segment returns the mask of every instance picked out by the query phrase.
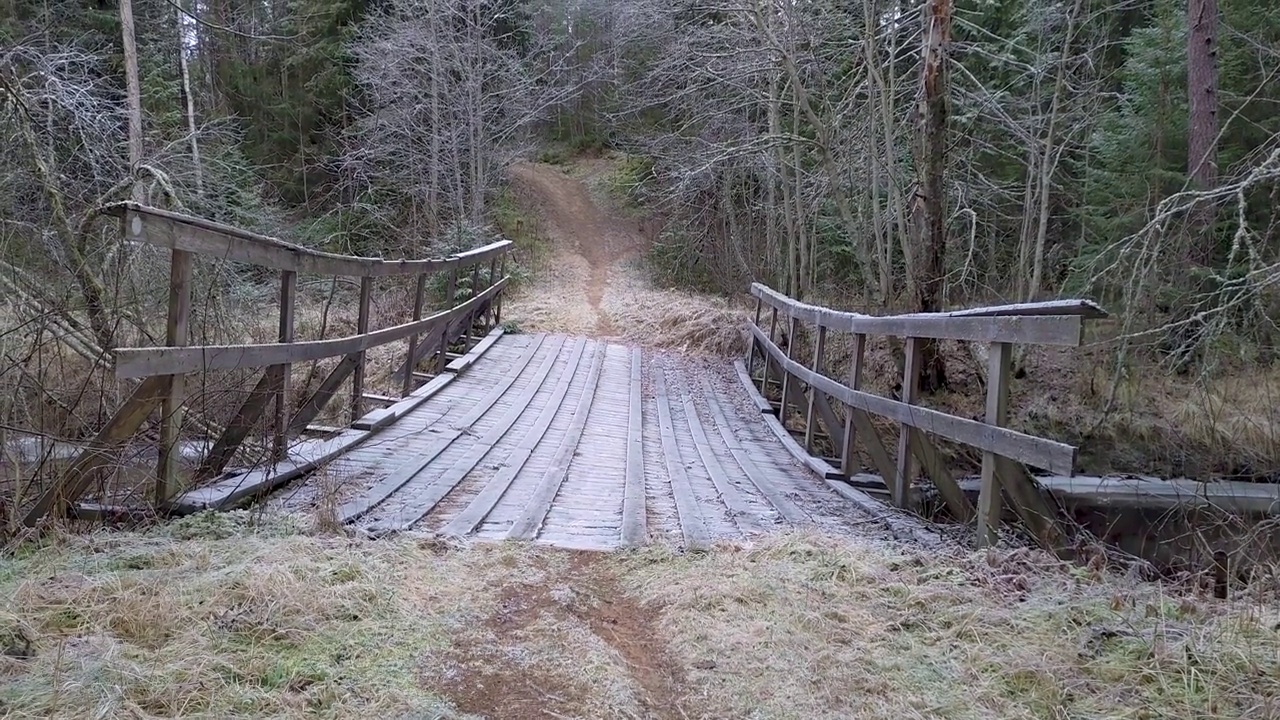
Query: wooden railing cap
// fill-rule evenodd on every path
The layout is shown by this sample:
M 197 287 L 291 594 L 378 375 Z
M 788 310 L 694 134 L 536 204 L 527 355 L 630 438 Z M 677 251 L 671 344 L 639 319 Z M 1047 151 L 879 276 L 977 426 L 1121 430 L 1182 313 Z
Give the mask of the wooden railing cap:
M 797 320 L 838 331 L 874 335 L 959 340 L 981 342 L 1004 342 L 1078 347 L 1083 341 L 1083 321 L 1109 316 L 1102 308 L 1088 300 L 1065 300 L 979 308 L 957 311 L 876 316 L 835 310 L 798 301 L 759 282 L 751 285 L 751 294 L 769 306 Z
M 104 205 L 99 212 L 126 219 L 125 235 L 132 240 L 208 256 L 283 270 L 356 277 L 407 275 L 443 270 L 451 267 L 466 266 L 497 257 L 509 251 L 514 244 L 509 240 L 500 240 L 480 248 L 444 258 L 416 259 L 387 259 L 346 255 L 316 250 L 207 219 L 152 207 L 129 201 Z M 143 217 L 158 220 L 169 227 L 184 226 L 189 232 L 144 232 Z M 128 221 L 131 212 L 136 220 Z

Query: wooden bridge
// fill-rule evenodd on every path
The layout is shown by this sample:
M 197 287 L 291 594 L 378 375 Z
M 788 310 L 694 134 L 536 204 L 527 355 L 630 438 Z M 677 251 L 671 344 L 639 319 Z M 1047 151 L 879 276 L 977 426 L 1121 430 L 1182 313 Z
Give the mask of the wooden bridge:
M 126 202 L 106 209 L 120 218 L 125 238 L 172 251 L 166 346 L 117 350 L 114 371 L 119 380 L 138 383 L 130 396 L 61 478 L 32 504 L 25 518 L 31 525 L 52 514 L 90 518 L 137 511 L 82 496 L 113 464 L 121 449 L 158 411 L 159 449 L 151 506 L 169 514 L 230 508 L 269 496 L 285 487 L 314 505 L 330 492 L 339 519 L 373 533 L 414 529 L 448 535 L 535 540 L 566 546 L 605 549 L 667 539 L 693 549 L 786 526 L 848 527 L 872 517 L 920 538 L 927 534 L 913 516 L 879 503 L 884 497 L 899 509 L 915 509 L 922 495 L 936 495 L 954 520 L 977 523 L 979 542 L 990 541 L 1002 516 L 1017 519 L 1048 548 L 1066 546 L 1059 511 L 1026 468 L 1072 477 L 1077 448 L 1005 428 L 1011 358 L 1015 344 L 1079 346 L 1086 321 L 1106 315 L 1087 301 L 1066 301 L 984 308 L 950 313 L 875 317 L 805 305 L 757 283 L 750 356 L 735 362 L 651 352 L 598 339 L 504 333 L 500 323 L 510 241 L 443 258 L 396 261 L 322 253 L 200 219 Z M 268 344 L 189 346 L 193 257 L 279 271 L 279 341 Z M 925 341 L 958 340 L 985 344 L 989 360 L 984 418 L 959 417 L 919 405 L 915 381 Z M 343 338 L 295 338 L 294 307 L 299 274 L 359 278 L 358 333 Z M 221 431 L 197 462 L 183 462 L 177 447 L 191 433 L 183 410 L 188 377 L 248 368 L 259 374 L 237 408 L 225 418 L 203 418 Z M 863 363 L 868 336 L 902 337 L 905 357 L 899 397 L 881 397 L 862 389 Z M 414 312 L 408 323 L 371 329 L 370 303 L 379 283 L 398 280 L 414 284 Z M 404 348 L 394 371 L 399 397 L 367 393 L 367 350 L 395 342 Z M 935 443 L 941 438 L 982 452 L 982 474 L 976 487 L 958 480 Z M 329 357 L 341 360 L 308 395 L 294 397 L 292 366 Z M 246 466 L 245 442 L 256 429 L 269 439 L 269 460 Z M 833 368 L 827 349 L 834 334 L 848 335 L 854 351 L 846 366 Z M 341 397 L 346 405 L 342 427 L 316 427 L 314 420 Z M 429 289 L 439 287 L 439 309 L 427 312 Z

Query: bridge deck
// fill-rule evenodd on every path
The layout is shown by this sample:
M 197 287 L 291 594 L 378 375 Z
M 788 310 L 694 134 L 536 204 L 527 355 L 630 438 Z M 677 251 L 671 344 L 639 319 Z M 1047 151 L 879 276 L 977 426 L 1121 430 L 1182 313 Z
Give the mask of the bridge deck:
M 533 540 L 568 547 L 608 549 L 662 539 L 698 549 L 720 539 L 739 538 L 787 526 L 815 524 L 832 531 L 857 521 L 853 506 L 796 463 L 766 425 L 730 368 L 673 355 L 654 354 L 597 340 L 550 335 L 511 335 L 502 337 L 479 361 L 418 407 L 330 465 L 325 474 L 343 496 L 340 519 L 372 531 L 414 529 L 450 535 Z

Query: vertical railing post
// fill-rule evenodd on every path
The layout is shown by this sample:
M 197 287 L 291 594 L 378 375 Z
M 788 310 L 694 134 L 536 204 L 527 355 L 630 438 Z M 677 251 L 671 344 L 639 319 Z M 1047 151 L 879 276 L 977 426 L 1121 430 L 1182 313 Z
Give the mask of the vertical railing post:
M 760 390 L 761 396 L 767 399 L 767 388 L 769 377 L 769 357 L 766 353 L 762 351 L 763 366 Z M 778 309 L 775 307 L 771 307 L 771 320 L 769 334 L 770 341 L 776 345 L 776 331 L 778 316 Z
M 748 377 L 754 376 L 754 365 L 757 352 L 763 355 L 763 353 L 758 346 L 759 344 L 753 333 L 750 342 L 747 361 L 747 371 Z M 753 323 L 755 327 L 760 328 L 760 318 L 762 310 L 762 299 L 757 297 Z
M 185 388 L 185 375 L 170 375 L 168 379 L 162 402 L 159 452 L 155 492 L 155 506 L 162 509 L 178 490 L 178 445 L 181 434 Z M 175 249 L 171 255 L 171 263 L 168 314 L 166 330 L 166 345 L 172 347 L 185 346 L 188 342 L 191 302 L 192 258 L 189 252 Z
M 448 362 L 447 353 L 451 339 L 451 322 L 446 322 L 441 331 L 441 342 L 438 355 L 437 373 L 443 373 Z M 454 307 L 458 277 L 458 266 L 453 266 L 450 270 L 449 280 L 446 288 L 445 307 L 450 309 Z
M 464 353 L 470 350 L 472 343 L 472 339 L 479 310 L 478 306 L 473 306 L 467 326 L 464 345 Z M 474 299 L 480 292 L 479 285 L 479 262 L 474 262 L 471 267 L 471 294 L 470 299 Z
M 283 364 L 272 367 L 275 400 L 273 430 L 273 455 L 276 460 L 283 459 L 286 453 L 288 416 L 292 387 L 292 364 Z M 281 275 L 278 339 L 279 343 L 293 343 L 294 337 L 297 272 L 285 270 Z
M 352 422 L 362 416 L 364 386 L 366 367 L 366 352 L 362 350 L 358 354 L 357 362 L 353 372 L 352 387 L 351 416 Z M 364 276 L 361 280 L 359 304 L 359 311 L 357 323 L 357 333 L 363 335 L 369 331 L 371 294 L 373 281 L 372 277 Z
M 502 299 L 505 289 L 499 292 L 495 300 L 494 320 L 495 326 L 501 325 L 502 303 Z M 499 279 L 506 279 L 506 266 L 508 253 L 504 252 L 501 257 L 499 268 Z
M 418 348 L 419 336 L 416 332 L 409 337 L 406 363 L 402 387 L 402 395 L 408 396 L 413 388 L 413 375 L 416 364 L 415 360 Z M 421 272 L 417 277 L 414 302 L 413 321 L 421 321 L 424 310 L 427 274 Z
M 852 477 L 854 470 L 854 465 L 856 461 L 856 439 L 854 415 L 857 410 L 852 406 L 846 406 L 846 413 L 841 461 L 841 472 L 847 477 Z M 865 355 L 866 335 L 861 333 L 856 333 L 853 337 L 853 345 L 848 378 L 849 387 L 854 390 L 860 390 L 860 385 Z
M 986 450 L 983 455 L 980 491 L 978 506 L 977 529 L 978 544 L 980 548 L 991 546 L 997 541 L 1001 510 L 1001 488 L 997 471 L 1002 458 Z M 1012 347 L 1011 343 L 992 343 L 989 348 L 988 377 L 985 416 L 985 423 L 1002 428 L 1006 423 L 1007 417 Z
M 911 449 L 912 433 L 916 431 L 909 425 L 900 423 L 900 430 L 896 462 L 896 472 L 892 489 L 892 499 L 898 507 L 905 508 L 909 506 L 910 496 L 910 484 L 914 474 L 915 463 Z M 913 337 L 906 340 L 904 371 L 902 383 L 901 401 L 908 405 L 915 404 L 918 386 L 921 344 L 919 339 Z
M 806 412 L 805 449 L 812 454 L 814 445 L 814 417 L 815 405 L 818 389 L 810 385 Z M 827 330 L 825 325 L 819 325 L 815 344 L 811 370 L 816 374 L 821 374 L 821 365 L 825 349 Z
M 778 418 L 785 429 L 786 426 L 788 403 L 788 396 L 790 391 L 792 374 L 783 368 L 782 376 L 781 401 Z M 786 348 L 786 357 L 794 361 L 794 353 L 797 345 L 796 338 L 799 326 L 799 320 L 794 316 L 789 316 L 788 333 Z
M 496 280 L 498 258 L 491 259 L 488 279 L 486 290 L 494 285 Z M 491 323 L 489 321 L 493 316 L 494 305 L 495 299 L 490 299 L 490 305 L 485 312 L 485 333 L 491 330 L 497 322 Z

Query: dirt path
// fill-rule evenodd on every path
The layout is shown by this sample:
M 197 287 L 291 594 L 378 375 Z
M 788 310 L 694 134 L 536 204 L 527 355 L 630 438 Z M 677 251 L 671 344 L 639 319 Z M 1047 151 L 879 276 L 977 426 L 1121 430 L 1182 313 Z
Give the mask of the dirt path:
M 464 640 L 455 640 L 443 664 L 450 671 L 439 679 L 439 688 L 462 713 L 493 718 L 555 717 L 597 717 L 606 707 L 618 716 L 661 720 L 690 718 L 686 669 L 668 648 L 658 605 L 642 603 L 622 588 L 611 563 L 599 553 L 569 552 L 564 556 L 540 559 L 532 577 L 504 584 L 493 612 Z M 576 659 L 566 667 L 554 667 L 556 663 L 531 662 L 531 655 L 547 644 L 556 648 L 559 657 Z M 608 680 L 596 676 L 607 669 Z
M 605 305 L 606 293 L 615 277 L 628 272 L 626 265 L 640 256 L 647 244 L 640 231 L 639 222 L 602 209 L 596 204 L 586 183 L 553 166 L 544 164 L 520 163 L 511 168 L 511 176 L 520 196 L 541 216 L 552 245 L 552 255 L 546 276 L 526 298 L 539 294 L 552 305 L 528 308 L 537 319 L 557 321 L 580 333 L 604 337 L 617 336 L 617 330 Z M 590 317 L 585 316 L 580 306 L 585 301 Z M 590 327 L 571 327 L 582 324 L 584 320 L 590 320 Z M 555 318 L 557 308 L 561 310 L 561 317 Z
M 546 164 L 519 163 L 510 170 L 514 191 L 529 216 L 537 217 L 550 245 L 548 256 L 534 272 L 534 278 L 504 306 L 504 314 L 524 330 L 613 338 L 628 344 L 698 353 L 742 355 L 746 347 L 746 308 L 721 298 L 653 286 L 642 259 L 651 244 L 654 225 L 611 206 L 607 193 L 596 189 L 607 181 L 617 161 L 606 159 L 580 160 L 569 172 Z

